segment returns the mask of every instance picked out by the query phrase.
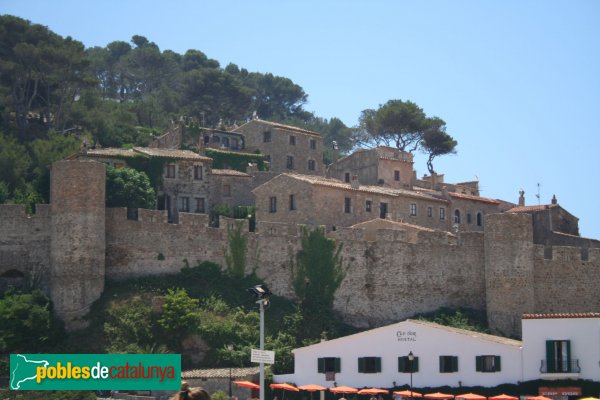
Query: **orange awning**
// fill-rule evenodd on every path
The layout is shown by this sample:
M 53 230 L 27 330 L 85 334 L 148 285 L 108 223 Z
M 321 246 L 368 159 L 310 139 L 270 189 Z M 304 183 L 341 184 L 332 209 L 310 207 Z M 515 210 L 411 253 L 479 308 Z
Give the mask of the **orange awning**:
M 357 392 L 359 394 L 368 394 L 372 395 L 379 394 L 388 394 L 389 392 L 388 390 L 376 388 L 364 388 L 366 389 L 362 389 Z
M 274 383 L 270 384 L 270 386 L 271 389 L 281 389 L 291 391 L 298 392 L 301 390 L 296 387 L 287 383 Z
M 488 397 L 472 393 L 465 393 L 467 394 L 463 394 L 457 395 L 455 397 L 456 399 L 475 400 L 486 400 L 487 398 Z
M 333 393 L 341 393 L 348 394 L 357 393 L 358 391 L 358 389 L 352 387 L 346 386 L 339 386 L 335 387 L 329 388 L 329 392 L 330 391 Z
M 260 387 L 261 386 L 253 382 L 247 381 L 243 381 L 243 380 L 241 381 L 234 381 L 232 382 L 238 385 L 238 386 L 243 387 L 254 389 L 259 389 Z
M 453 396 L 454 395 L 437 392 L 435 393 L 426 394 L 425 393 L 424 398 L 431 399 L 439 400 L 448 399 L 452 399 L 455 397 Z
M 408 390 L 405 390 L 401 391 L 395 391 L 392 393 L 403 397 L 419 397 L 417 398 L 423 397 L 423 394 L 413 391 Z
M 327 388 L 319 385 L 313 384 L 308 384 L 306 385 L 298 386 L 298 389 L 303 390 L 310 391 L 310 392 L 327 390 Z
M 500 394 L 500 395 L 489 397 L 489 400 L 519 400 L 519 398 L 518 397 L 505 394 Z

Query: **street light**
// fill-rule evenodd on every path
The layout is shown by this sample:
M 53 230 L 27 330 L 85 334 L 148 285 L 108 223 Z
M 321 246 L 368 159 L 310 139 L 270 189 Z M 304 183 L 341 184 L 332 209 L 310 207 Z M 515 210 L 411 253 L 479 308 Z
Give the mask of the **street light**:
M 412 400 L 413 395 L 412 394 L 413 382 L 412 378 L 413 370 L 413 366 L 414 356 L 411 350 L 408 355 L 409 364 L 410 372 L 410 396 L 411 400 Z
M 257 297 L 256 303 L 258 303 L 260 308 L 260 350 L 263 351 L 264 349 L 264 309 L 268 307 L 270 304 L 269 298 L 272 293 L 265 287 L 261 285 L 255 285 L 254 287 L 247 289 L 256 299 Z M 264 400 L 264 363 L 260 361 L 259 366 L 260 373 L 259 376 L 260 383 L 259 394 L 259 400 Z
M 230 360 L 229 375 L 229 399 L 231 400 L 232 398 L 232 371 L 231 362 Z M 233 349 L 233 345 L 228 343 L 227 348 L 229 351 L 230 353 Z

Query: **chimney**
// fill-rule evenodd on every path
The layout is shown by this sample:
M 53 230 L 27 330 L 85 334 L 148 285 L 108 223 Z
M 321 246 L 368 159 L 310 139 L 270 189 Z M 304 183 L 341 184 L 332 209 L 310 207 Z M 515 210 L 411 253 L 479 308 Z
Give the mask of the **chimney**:
M 525 194 L 524 190 L 520 190 L 519 193 L 520 195 L 518 203 L 519 206 L 525 206 L 525 201 L 524 192 Z
M 351 187 L 354 189 L 358 189 L 360 185 L 359 182 L 358 177 L 357 175 L 353 175 L 351 179 Z
M 551 201 L 551 204 L 556 205 L 557 203 L 557 199 L 555 195 L 553 195 L 553 197 Z

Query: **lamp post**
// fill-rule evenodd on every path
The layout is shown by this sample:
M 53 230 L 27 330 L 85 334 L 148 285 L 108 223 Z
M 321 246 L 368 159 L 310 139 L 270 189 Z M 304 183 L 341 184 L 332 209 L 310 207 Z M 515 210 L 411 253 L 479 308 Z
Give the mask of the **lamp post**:
M 231 400 L 232 398 L 232 371 L 231 362 L 230 360 L 229 375 L 229 399 Z M 233 345 L 228 343 L 227 348 L 230 352 L 233 350 Z
M 264 349 L 264 309 L 270 305 L 269 299 L 271 292 L 266 288 L 261 285 L 257 285 L 253 287 L 246 290 L 252 293 L 257 299 L 256 303 L 258 303 L 260 308 L 260 350 L 263 351 Z M 260 383 L 259 394 L 259 400 L 264 400 L 264 363 L 260 361 L 259 366 L 259 377 Z
M 413 395 L 412 397 L 413 379 L 412 381 L 413 367 L 414 356 L 411 350 L 408 355 L 409 364 L 410 372 L 410 396 L 411 400 L 412 400 Z

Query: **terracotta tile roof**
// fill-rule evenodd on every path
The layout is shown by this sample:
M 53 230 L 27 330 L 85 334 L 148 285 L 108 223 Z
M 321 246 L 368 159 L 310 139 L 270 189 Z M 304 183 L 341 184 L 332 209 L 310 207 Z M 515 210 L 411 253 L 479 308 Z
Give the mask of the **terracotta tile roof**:
M 213 160 L 211 158 L 198 154 L 188 150 L 169 149 L 161 148 L 135 147 L 134 150 L 135 152 L 146 155 L 150 157 L 175 158 L 176 159 L 198 161 L 205 161 L 210 162 Z
M 522 314 L 522 319 L 552 319 L 575 318 L 600 318 L 600 312 L 587 312 L 585 313 L 548 313 L 526 314 Z
M 304 134 L 312 136 L 321 137 L 321 134 L 316 132 L 296 127 L 279 123 L 259 119 L 255 119 L 233 130 L 234 132 L 239 129 L 246 125 L 258 122 L 259 123 L 266 124 L 272 126 L 272 127 L 286 130 Z
M 541 211 L 552 208 L 557 206 L 557 204 L 550 204 L 550 205 L 518 206 L 512 208 L 506 211 L 506 212 L 513 213 L 532 213 Z
M 350 228 L 360 228 L 371 225 L 380 225 L 383 229 L 385 225 L 386 226 L 398 229 L 409 228 L 418 230 L 422 231 L 435 232 L 435 229 L 428 228 L 421 226 L 407 223 L 398 221 L 394 221 L 380 218 L 375 219 L 363 222 L 350 226 Z
M 219 368 L 217 369 L 198 369 L 183 371 L 181 373 L 182 378 L 191 379 L 189 378 L 225 379 L 229 379 L 230 375 L 230 368 Z M 245 368 L 231 368 L 231 375 L 232 379 L 237 379 L 246 378 L 255 375 L 259 374 L 259 367 L 249 367 Z
M 138 154 L 132 150 L 134 149 L 112 148 L 102 148 L 98 149 L 90 149 L 86 151 L 85 155 L 96 157 L 106 158 L 117 157 L 134 157 Z
M 280 174 L 286 176 L 309 183 L 313 185 L 329 187 L 339 189 L 351 191 L 357 191 L 396 197 L 404 196 L 447 203 L 447 201 L 419 191 L 392 188 L 386 187 L 365 185 L 361 185 L 357 188 L 352 188 L 351 184 L 340 181 L 335 179 L 327 178 L 311 175 L 294 174 L 290 173 Z
M 448 195 L 451 197 L 468 200 L 476 201 L 493 204 L 501 204 L 500 201 L 488 198 L 477 196 L 459 193 L 457 192 L 448 192 Z
M 247 174 L 247 173 L 235 170 L 229 169 L 212 169 L 212 173 L 213 175 L 226 176 L 232 176 L 247 177 L 251 177 L 251 175 Z

